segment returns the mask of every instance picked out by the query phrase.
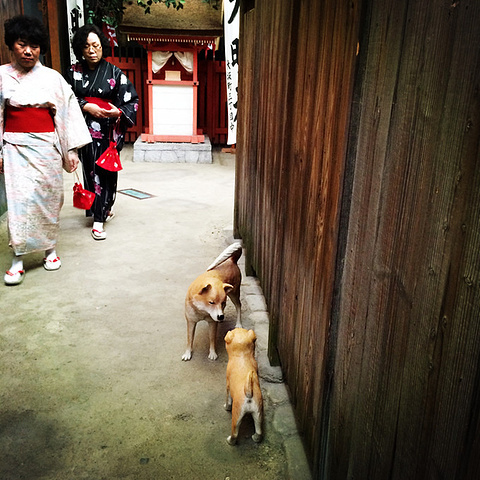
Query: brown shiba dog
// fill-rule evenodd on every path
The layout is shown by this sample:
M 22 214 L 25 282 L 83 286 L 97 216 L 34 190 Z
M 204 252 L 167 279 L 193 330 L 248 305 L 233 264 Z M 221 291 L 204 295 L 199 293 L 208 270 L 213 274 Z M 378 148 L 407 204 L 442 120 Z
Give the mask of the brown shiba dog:
M 209 323 L 209 339 L 210 345 L 208 358 L 215 361 L 218 356 L 215 348 L 218 323 L 224 321 L 224 311 L 228 295 L 235 306 L 237 315 L 236 326 L 241 328 L 241 306 L 240 295 L 241 273 L 237 263 L 242 253 L 242 247 L 240 243 L 234 243 L 222 252 L 206 271 L 193 281 L 188 290 L 185 301 L 185 315 L 187 322 L 187 348 L 181 359 L 186 361 L 191 360 L 196 324 L 203 319 Z
M 252 438 L 255 442 L 260 442 L 262 438 L 263 406 L 263 401 L 258 376 L 258 367 L 255 358 L 255 346 L 256 336 L 254 331 L 241 328 L 236 328 L 227 333 L 225 337 L 226 347 L 229 359 L 227 366 L 227 396 L 225 410 L 232 410 L 232 418 L 231 435 L 226 439 L 230 445 L 235 445 L 242 419 L 248 412 L 252 415 L 255 427 L 255 432 Z

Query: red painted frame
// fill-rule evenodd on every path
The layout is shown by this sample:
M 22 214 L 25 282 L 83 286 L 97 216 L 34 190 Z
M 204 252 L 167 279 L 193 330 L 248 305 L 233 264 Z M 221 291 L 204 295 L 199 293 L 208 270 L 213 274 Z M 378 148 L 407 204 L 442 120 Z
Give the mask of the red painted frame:
M 148 57 L 148 76 L 147 80 L 148 102 L 148 116 L 149 120 L 148 125 L 147 132 L 141 135 L 141 140 L 149 143 L 164 142 L 203 143 L 206 139 L 202 131 L 198 130 L 197 125 L 198 83 L 198 55 L 199 47 L 185 48 L 178 44 L 174 43 L 163 46 L 154 46 L 150 44 L 146 45 Z M 193 109 L 192 132 L 197 132 L 191 135 L 155 135 L 153 132 L 153 85 L 184 85 L 193 86 Z M 193 52 L 193 81 L 177 81 L 157 80 L 153 78 L 152 61 L 152 53 L 155 51 L 172 51 Z

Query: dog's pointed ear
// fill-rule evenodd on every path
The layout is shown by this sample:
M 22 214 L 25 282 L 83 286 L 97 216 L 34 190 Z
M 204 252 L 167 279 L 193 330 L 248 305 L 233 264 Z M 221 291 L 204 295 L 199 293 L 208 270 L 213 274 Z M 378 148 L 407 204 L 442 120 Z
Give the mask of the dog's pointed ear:
M 256 341 L 256 337 L 257 339 L 255 332 L 253 330 L 249 330 L 248 333 L 250 342 L 251 341 L 252 342 Z
M 211 290 L 212 286 L 211 284 L 208 284 L 206 285 L 200 290 L 199 295 L 202 295 L 206 293 Z
M 231 343 L 231 342 L 233 338 L 233 331 L 228 331 L 224 339 L 227 344 Z
M 231 284 L 225 283 L 223 285 L 224 290 L 226 294 L 230 293 L 233 289 L 234 288 Z

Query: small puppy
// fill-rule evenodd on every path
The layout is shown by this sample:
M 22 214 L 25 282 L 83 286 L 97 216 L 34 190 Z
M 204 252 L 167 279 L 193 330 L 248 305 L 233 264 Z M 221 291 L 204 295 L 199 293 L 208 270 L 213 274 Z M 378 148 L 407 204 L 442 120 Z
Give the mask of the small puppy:
M 256 442 L 260 442 L 262 438 L 263 406 L 263 401 L 258 376 L 258 367 L 255 358 L 255 346 L 256 336 L 254 331 L 241 328 L 236 328 L 227 333 L 225 337 L 226 347 L 229 359 L 227 366 L 227 396 L 225 410 L 232 410 L 232 421 L 231 434 L 226 441 L 231 445 L 235 445 L 236 443 L 241 422 L 246 413 L 250 413 L 254 419 L 255 431 L 251 438 Z
M 196 324 L 203 319 L 209 323 L 209 339 L 210 345 L 208 358 L 215 361 L 218 356 L 215 349 L 218 323 L 224 321 L 224 311 L 226 304 L 227 296 L 231 299 L 236 309 L 236 327 L 241 327 L 241 306 L 240 295 L 241 273 L 237 263 L 242 253 L 242 247 L 240 243 L 235 243 L 225 249 L 209 267 L 206 272 L 202 274 L 193 281 L 188 290 L 185 301 L 185 315 L 187 322 L 187 348 L 181 359 L 185 361 L 191 360 Z

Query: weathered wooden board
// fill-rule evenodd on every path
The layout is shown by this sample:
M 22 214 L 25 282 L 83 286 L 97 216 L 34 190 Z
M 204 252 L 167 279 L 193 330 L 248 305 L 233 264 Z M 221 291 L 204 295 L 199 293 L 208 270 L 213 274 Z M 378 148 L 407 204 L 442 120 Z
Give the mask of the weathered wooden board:
M 315 478 L 336 479 L 477 478 L 479 474 L 480 423 L 480 149 L 480 5 L 473 1 L 312 1 L 243 2 L 248 11 L 242 16 L 235 228 L 247 246 L 247 266 L 259 275 L 271 315 L 270 354 L 284 370 Z
M 22 13 L 22 2 L 19 0 L 0 0 L 0 64 L 10 63 L 11 59 L 10 52 L 4 41 L 4 24 L 6 20 L 14 16 Z

